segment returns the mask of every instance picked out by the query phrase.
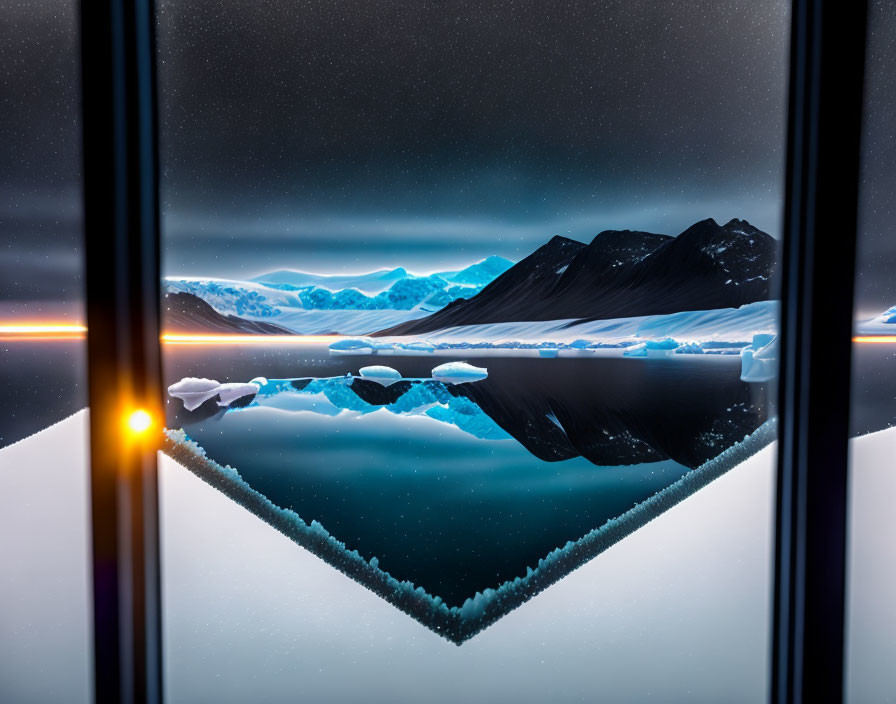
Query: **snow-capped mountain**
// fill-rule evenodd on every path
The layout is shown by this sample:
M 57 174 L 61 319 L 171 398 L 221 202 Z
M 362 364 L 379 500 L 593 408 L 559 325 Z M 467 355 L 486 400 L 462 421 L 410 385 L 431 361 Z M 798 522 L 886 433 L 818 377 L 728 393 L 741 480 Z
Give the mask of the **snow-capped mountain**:
M 874 318 L 858 322 L 856 326 L 856 333 L 860 335 L 892 335 L 896 334 L 896 306 L 893 306 Z
M 281 270 L 256 277 L 250 281 L 170 277 L 164 279 L 164 293 L 169 297 L 176 295 L 177 327 L 190 327 L 190 311 L 205 311 L 198 302 L 203 302 L 221 316 L 252 321 L 270 322 L 298 334 L 322 334 L 331 333 L 358 334 L 409 321 L 436 311 L 455 300 L 475 296 L 486 285 L 514 264 L 508 260 L 493 256 L 460 270 L 418 275 L 401 268 L 348 276 L 311 274 L 297 271 Z M 195 320 L 196 327 L 205 330 L 208 315 L 198 315 Z M 212 328 L 220 329 L 218 318 Z
M 354 289 L 367 294 L 376 294 L 387 290 L 397 282 L 404 280 L 416 280 L 426 278 L 443 280 L 448 283 L 478 287 L 483 287 L 512 266 L 513 262 L 498 256 L 491 256 L 462 270 L 437 272 L 431 275 L 416 275 L 401 267 L 353 275 L 322 275 L 287 269 L 277 270 L 254 277 L 249 281 L 275 288 L 282 288 L 288 290 L 297 290 L 305 288 L 323 288 L 335 293 L 347 289 Z
M 454 301 L 436 314 L 379 332 L 384 335 L 421 334 L 456 326 L 518 321 L 539 321 L 577 318 L 587 320 L 667 314 L 682 311 L 735 308 L 771 297 L 771 280 L 778 252 L 775 240 L 743 220 L 732 220 L 722 227 L 710 218 L 696 223 L 676 237 L 637 231 L 604 231 L 587 244 L 557 236 L 499 276 L 472 299 Z

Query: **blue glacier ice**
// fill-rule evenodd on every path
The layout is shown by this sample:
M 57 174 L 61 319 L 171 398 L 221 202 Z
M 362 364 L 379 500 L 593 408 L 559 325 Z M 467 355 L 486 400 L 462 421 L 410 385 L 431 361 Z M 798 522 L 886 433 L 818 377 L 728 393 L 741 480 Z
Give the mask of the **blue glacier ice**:
M 633 357 L 665 357 L 675 352 L 679 347 L 679 343 L 670 337 L 658 340 L 648 340 L 644 342 L 625 349 L 622 355 Z
M 280 317 L 294 310 L 315 311 L 410 311 L 419 308 L 421 315 L 438 309 L 455 300 L 472 297 L 495 278 L 513 265 L 511 261 L 498 257 L 490 257 L 459 271 L 449 271 L 424 275 L 413 274 L 402 268 L 357 275 L 321 275 L 285 270 L 259 276 L 249 281 L 168 277 L 165 281 L 166 291 L 177 293 L 189 293 L 203 299 L 218 312 L 256 319 Z M 297 331 L 311 334 L 321 331 Z
M 433 379 L 440 382 L 453 384 L 471 382 L 481 380 L 487 378 L 488 372 L 486 368 L 481 367 L 477 367 L 465 362 L 450 362 L 438 366 L 433 369 L 431 373 Z
M 778 375 L 779 357 L 779 346 L 777 336 L 769 335 L 756 335 L 750 347 L 744 348 L 741 353 L 741 381 L 760 383 L 773 380 Z
M 499 440 L 510 439 L 510 435 L 474 402 L 465 397 L 453 395 L 447 388 L 454 384 L 474 382 L 487 377 L 487 370 L 462 363 L 449 363 L 433 370 L 434 379 L 403 379 L 396 370 L 381 366 L 365 367 L 359 377 L 350 376 L 292 379 L 266 379 L 260 376 L 248 383 L 221 383 L 208 379 L 186 378 L 168 387 L 169 394 L 183 401 L 185 409 L 191 411 L 217 396 L 219 406 L 227 407 L 237 399 L 252 396 L 251 402 L 238 408 L 227 409 L 233 412 L 242 412 L 258 407 L 270 407 L 292 412 L 310 412 L 321 415 L 334 416 L 344 412 L 367 414 L 382 410 L 398 415 L 424 415 L 450 425 L 481 439 Z M 351 389 L 356 379 L 375 382 L 387 387 L 404 380 L 410 385 L 394 401 L 380 405 L 366 401 Z

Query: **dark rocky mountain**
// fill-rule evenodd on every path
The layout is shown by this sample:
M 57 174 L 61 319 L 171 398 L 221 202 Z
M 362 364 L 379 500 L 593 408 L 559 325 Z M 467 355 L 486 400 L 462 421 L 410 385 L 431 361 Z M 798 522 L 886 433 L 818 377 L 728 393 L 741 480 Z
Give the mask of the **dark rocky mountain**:
M 185 292 L 174 293 L 170 292 L 163 296 L 163 323 L 166 331 L 194 332 L 207 333 L 268 334 L 288 335 L 292 334 L 289 330 L 270 323 L 247 320 L 231 315 L 223 315 L 215 310 L 206 302 L 200 298 Z
M 473 298 L 452 303 L 432 315 L 373 334 L 380 335 L 421 334 L 453 326 L 502 322 L 568 319 L 602 319 L 734 307 L 769 298 L 778 248 L 775 239 L 742 220 L 732 220 L 722 227 L 710 218 L 695 224 L 676 237 L 637 231 L 604 231 L 588 245 L 557 236 L 497 278 Z

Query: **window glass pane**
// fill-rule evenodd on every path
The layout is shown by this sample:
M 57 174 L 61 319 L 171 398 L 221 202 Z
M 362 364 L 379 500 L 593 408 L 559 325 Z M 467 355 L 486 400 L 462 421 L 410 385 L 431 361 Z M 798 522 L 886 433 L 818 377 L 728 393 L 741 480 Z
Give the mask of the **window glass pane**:
M 169 433 L 161 468 L 166 683 L 171 699 L 233 701 L 302 695 L 318 701 L 582 701 L 600 691 L 608 700 L 764 701 L 767 691 L 774 467 L 775 281 L 782 198 L 789 3 L 773 0 L 716 3 L 408 1 L 241 4 L 221 2 L 160 2 L 159 31 L 163 153 L 164 351 Z
M 79 702 L 91 698 L 87 534 L 87 449 L 86 368 L 83 321 L 79 69 L 76 3 L 55 0 L 37 3 L 0 2 L 0 266 L 0 393 L 4 402 L 0 418 L 0 594 L 0 702 Z
M 892 217 L 896 209 L 896 120 L 894 116 L 894 69 L 896 65 L 896 9 L 889 2 L 871 2 L 865 78 L 865 100 L 858 230 L 859 234 L 853 362 L 852 431 L 851 452 L 847 642 L 847 699 L 855 702 L 890 701 L 896 689 L 896 679 L 891 664 L 896 652 L 896 613 L 891 596 L 896 589 L 896 550 L 890 525 L 891 504 L 896 498 L 896 474 L 893 470 L 896 453 L 896 333 L 896 241 L 892 229 Z

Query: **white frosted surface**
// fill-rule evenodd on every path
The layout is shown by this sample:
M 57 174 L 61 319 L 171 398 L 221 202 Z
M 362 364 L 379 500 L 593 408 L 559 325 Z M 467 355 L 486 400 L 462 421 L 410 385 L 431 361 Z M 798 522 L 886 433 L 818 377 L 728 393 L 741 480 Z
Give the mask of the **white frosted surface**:
M 893 505 L 896 500 L 896 428 L 860 437 L 850 442 L 851 464 L 848 552 L 846 685 L 847 701 L 857 704 L 868 702 L 896 702 L 896 602 L 896 529 L 893 518 Z
M 587 564 L 460 648 L 441 639 L 277 533 L 167 458 L 162 459 L 167 685 L 170 701 L 432 701 L 686 701 L 765 701 L 774 449 L 769 447 Z M 0 702 L 77 702 L 90 700 L 89 602 L 87 560 L 86 412 L 82 412 L 0 452 Z M 896 691 L 896 607 L 896 543 L 891 507 L 896 491 L 896 429 L 854 440 L 847 669 L 849 702 L 888 702 Z
M 307 701 L 542 702 L 593 701 L 597 692 L 605 701 L 764 701 L 766 690 L 774 449 L 768 448 L 528 602 L 461 647 L 448 643 L 276 532 L 167 458 L 162 460 L 168 687 L 171 701 L 193 701 L 204 697 L 218 702 L 285 701 L 300 695 Z
M 0 451 L 0 703 L 73 704 L 92 700 L 92 665 L 88 555 L 87 410 Z

